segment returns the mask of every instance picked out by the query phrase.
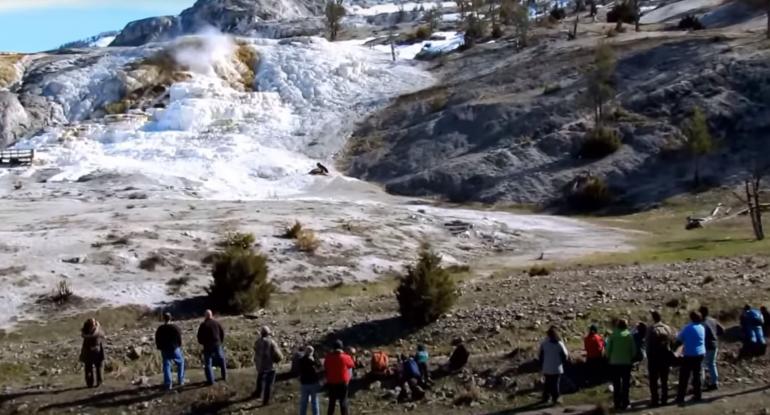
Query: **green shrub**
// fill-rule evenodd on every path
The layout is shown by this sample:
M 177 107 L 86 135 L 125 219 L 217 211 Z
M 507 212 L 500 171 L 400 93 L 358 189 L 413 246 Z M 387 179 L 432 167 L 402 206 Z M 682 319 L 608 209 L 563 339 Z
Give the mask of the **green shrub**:
M 620 148 L 622 144 L 617 132 L 613 129 L 602 127 L 597 127 L 589 132 L 586 137 L 581 146 L 579 153 L 580 158 L 593 160 L 605 157 L 615 152 Z
M 292 227 L 288 228 L 287 228 L 283 235 L 284 238 L 291 239 L 297 239 L 300 234 L 302 231 L 302 224 L 298 221 L 296 221 Z
M 611 192 L 603 179 L 599 177 L 589 177 L 581 184 L 574 189 L 570 194 L 568 198 L 568 203 L 573 210 L 580 211 L 592 211 L 597 210 L 606 206 L 611 202 L 612 198 Z
M 426 325 L 436 320 L 443 314 L 450 310 L 457 299 L 456 285 L 449 271 L 440 266 L 441 258 L 428 248 L 424 247 L 417 264 L 408 267 L 406 275 L 402 276 L 396 293 L 400 313 L 403 319 L 411 324 L 419 326 Z
M 231 247 L 216 255 L 212 271 L 213 281 L 208 290 L 209 300 L 213 308 L 223 312 L 234 313 L 242 313 L 251 311 L 258 307 L 264 307 L 268 305 L 271 294 L 275 291 L 275 287 L 268 279 L 268 271 L 267 260 L 265 256 L 257 254 L 250 250 L 237 247 Z
M 549 269 L 543 266 L 532 266 L 529 270 L 528 272 L 529 276 L 545 276 L 550 275 L 550 273 Z
M 255 243 L 255 237 L 252 233 L 230 232 L 232 233 L 227 233 L 222 241 L 220 241 L 218 245 L 226 249 L 231 248 L 237 248 L 245 250 L 251 249 Z

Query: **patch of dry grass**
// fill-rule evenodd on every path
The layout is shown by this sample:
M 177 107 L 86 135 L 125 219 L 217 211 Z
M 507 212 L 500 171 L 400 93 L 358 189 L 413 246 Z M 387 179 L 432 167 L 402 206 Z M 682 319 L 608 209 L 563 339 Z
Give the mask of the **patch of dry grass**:
M 11 84 L 17 81 L 19 74 L 16 65 L 24 56 L 20 54 L 0 54 L 0 88 L 9 86 Z
M 320 241 L 317 237 L 314 231 L 305 229 L 298 233 L 295 244 L 298 250 L 305 253 L 314 254 L 320 246 Z

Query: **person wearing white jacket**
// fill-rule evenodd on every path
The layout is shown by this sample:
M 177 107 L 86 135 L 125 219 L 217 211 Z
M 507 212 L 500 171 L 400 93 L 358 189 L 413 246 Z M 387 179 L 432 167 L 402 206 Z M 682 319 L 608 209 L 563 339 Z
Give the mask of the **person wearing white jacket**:
M 568 357 L 568 351 L 563 341 L 562 342 L 555 326 L 551 326 L 547 332 L 547 337 L 541 342 L 539 353 L 539 357 L 542 367 L 542 372 L 545 379 L 543 397 L 543 403 L 548 402 L 549 397 L 555 405 L 560 402 L 560 392 L 559 387 L 561 375 L 564 373 L 564 365 L 567 361 Z

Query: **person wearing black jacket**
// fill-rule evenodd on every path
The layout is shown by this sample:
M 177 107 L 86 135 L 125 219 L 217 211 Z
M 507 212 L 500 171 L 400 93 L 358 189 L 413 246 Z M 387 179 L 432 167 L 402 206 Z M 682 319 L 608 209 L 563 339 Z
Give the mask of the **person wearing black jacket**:
M 164 324 L 158 327 L 155 334 L 155 341 L 157 349 L 161 352 L 162 363 L 162 367 L 164 378 L 164 385 L 167 390 L 172 390 L 172 363 L 176 364 L 177 368 L 177 373 L 178 385 L 182 386 L 184 383 L 185 363 L 184 356 L 182 349 L 182 340 L 181 331 L 178 326 L 171 324 L 172 317 L 170 313 L 164 313 Z
M 311 346 L 307 346 L 304 354 L 299 361 L 299 376 L 301 388 L 300 410 L 299 415 L 306 415 L 309 401 L 312 415 L 320 415 L 320 409 L 318 399 L 318 394 L 321 388 L 319 375 L 320 365 L 314 356 L 314 348 Z
M 225 337 L 225 331 L 218 321 L 213 318 L 213 314 L 211 310 L 205 310 L 204 320 L 199 327 L 197 334 L 198 343 L 203 347 L 203 359 L 204 369 L 207 385 L 214 385 L 214 376 L 212 366 L 219 366 L 221 371 L 222 379 L 225 382 L 227 378 L 227 370 L 224 350 L 222 345 Z

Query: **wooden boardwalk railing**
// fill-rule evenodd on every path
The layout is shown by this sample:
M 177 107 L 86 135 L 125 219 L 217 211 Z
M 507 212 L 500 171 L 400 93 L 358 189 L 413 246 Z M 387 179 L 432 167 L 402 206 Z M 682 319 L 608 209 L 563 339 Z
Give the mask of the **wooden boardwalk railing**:
M 30 165 L 34 159 L 35 154 L 35 150 L 23 150 L 12 149 L 8 150 L 0 150 L 0 167 L 10 167 L 23 166 Z

